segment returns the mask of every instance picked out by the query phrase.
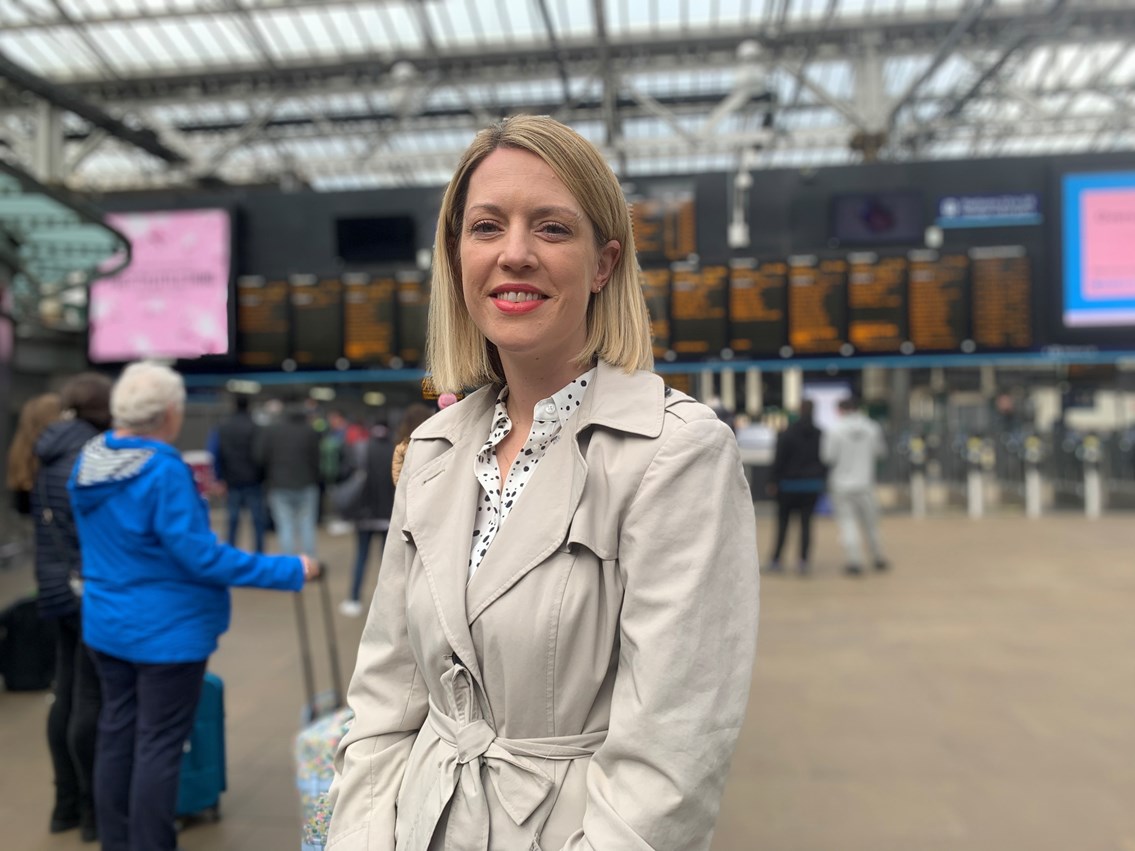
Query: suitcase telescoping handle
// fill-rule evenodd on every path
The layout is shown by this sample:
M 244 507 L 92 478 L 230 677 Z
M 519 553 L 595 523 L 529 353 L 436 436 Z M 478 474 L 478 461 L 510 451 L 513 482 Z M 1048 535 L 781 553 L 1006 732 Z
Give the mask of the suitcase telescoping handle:
M 320 706 L 317 696 L 312 656 L 312 646 L 302 591 L 294 593 L 294 600 L 307 707 L 305 713 L 310 720 L 324 713 L 341 708 L 344 704 L 344 696 L 332 604 L 326 574 L 326 564 L 321 564 L 321 573 L 312 582 L 318 584 L 330 663 L 332 691 L 329 705 Z

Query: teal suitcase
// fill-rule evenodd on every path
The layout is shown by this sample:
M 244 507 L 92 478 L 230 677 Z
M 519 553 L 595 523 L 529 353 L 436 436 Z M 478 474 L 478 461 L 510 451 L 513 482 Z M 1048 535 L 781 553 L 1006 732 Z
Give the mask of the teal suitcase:
M 224 682 L 214 674 L 206 672 L 191 734 L 185 745 L 180 775 L 178 799 L 176 813 L 179 818 L 190 816 L 203 816 L 214 821 L 220 818 L 220 795 L 227 788 L 224 719 Z

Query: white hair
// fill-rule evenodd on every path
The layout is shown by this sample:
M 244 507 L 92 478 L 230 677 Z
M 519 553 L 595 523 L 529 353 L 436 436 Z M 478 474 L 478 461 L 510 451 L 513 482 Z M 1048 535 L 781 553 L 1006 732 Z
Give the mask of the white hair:
M 142 434 L 148 434 L 160 428 L 171 405 L 184 409 L 186 390 L 181 375 L 169 367 L 155 362 L 141 361 L 127 366 L 112 389 L 110 405 L 114 426 Z

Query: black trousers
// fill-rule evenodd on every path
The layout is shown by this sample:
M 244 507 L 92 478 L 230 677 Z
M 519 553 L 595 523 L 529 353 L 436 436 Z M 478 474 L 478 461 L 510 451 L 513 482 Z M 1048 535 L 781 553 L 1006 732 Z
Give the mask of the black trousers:
M 175 813 L 184 743 L 191 732 L 206 666 L 206 661 L 169 664 L 138 664 L 95 652 L 95 658 L 103 691 L 103 705 L 99 721 L 99 735 L 95 769 L 98 827 L 103 851 L 173 851 L 176 847 Z
M 773 562 L 780 562 L 791 516 L 795 513 L 800 516 L 800 561 L 807 562 L 809 556 L 812 519 L 820 493 L 787 492 L 779 491 L 777 498 L 777 538 Z
M 98 718 L 101 700 L 98 677 L 90 651 L 82 641 L 80 616 L 76 613 L 57 619 L 57 626 L 54 700 L 48 713 L 47 734 L 55 778 L 56 796 L 53 818 L 70 819 L 82 816 L 93 817 L 93 776 Z

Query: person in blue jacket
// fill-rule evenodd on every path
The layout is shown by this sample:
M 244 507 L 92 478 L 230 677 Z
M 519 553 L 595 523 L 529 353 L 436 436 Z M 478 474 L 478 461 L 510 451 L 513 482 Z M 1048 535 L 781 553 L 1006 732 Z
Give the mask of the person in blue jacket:
M 144 362 L 129 365 L 111 390 L 112 430 L 91 440 L 82 450 L 68 484 L 83 560 L 82 636 L 94 655 L 102 691 L 95 773 L 95 806 L 103 851 L 174 851 L 176 844 L 174 821 L 182 747 L 191 730 L 207 660 L 230 623 L 229 586 L 251 586 L 296 591 L 320 572 L 317 562 L 304 556 L 249 554 L 222 543 L 211 530 L 206 505 L 197 493 L 191 471 L 173 446 L 184 420 L 185 387 L 181 375 L 165 366 Z

